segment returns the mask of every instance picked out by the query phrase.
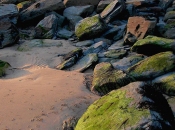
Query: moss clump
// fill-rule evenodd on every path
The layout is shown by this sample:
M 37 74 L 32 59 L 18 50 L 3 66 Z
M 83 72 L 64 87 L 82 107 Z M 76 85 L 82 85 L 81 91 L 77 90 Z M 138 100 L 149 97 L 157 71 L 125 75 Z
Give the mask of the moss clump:
M 96 66 L 94 70 L 94 75 L 93 73 L 94 77 L 93 78 L 91 91 L 96 91 L 100 94 L 103 95 L 111 91 L 112 90 L 122 87 L 122 86 L 126 85 L 132 81 L 134 80 L 132 79 L 126 75 L 123 71 L 113 69 L 113 68 L 111 64 L 107 62 L 102 62 L 104 63 L 101 63 L 97 65 Z
M 168 51 L 169 52 L 165 52 L 159 53 L 155 55 L 149 57 L 139 62 L 133 66 L 128 69 L 127 71 L 128 75 L 136 79 L 140 79 L 144 80 L 154 78 L 170 71 L 174 69 L 175 68 L 174 63 L 175 59 L 175 55 L 172 52 Z
M 172 96 L 175 96 L 175 72 L 170 72 L 172 73 L 169 73 L 165 75 L 158 77 L 152 81 L 155 88 L 156 89 L 160 90 L 162 93 Z
M 141 119 L 146 118 L 148 117 L 149 113 L 149 111 L 145 109 L 146 110 L 141 109 L 143 110 L 136 109 L 136 105 L 135 107 L 133 103 L 131 106 L 131 104 L 133 100 L 132 98 L 126 97 L 126 91 L 118 90 L 117 91 L 113 91 L 107 95 L 105 96 L 104 96 L 92 104 L 88 109 L 83 115 L 78 122 L 76 127 L 75 130 L 98 130 L 100 127 L 100 130 L 122 130 L 128 127 L 130 127 L 130 128 L 138 123 Z
M 149 55 L 150 53 L 150 55 L 158 53 L 164 51 L 169 51 L 173 49 L 172 46 L 175 46 L 175 41 L 173 39 L 169 39 L 160 37 L 152 36 L 147 36 L 146 38 L 139 40 L 132 46 L 131 51 L 133 51 L 144 54 Z
M 0 77 L 2 77 L 5 73 L 6 68 L 10 67 L 10 64 L 8 62 L 2 61 L 0 59 Z
M 82 20 L 81 21 L 76 27 L 75 32 L 76 35 L 80 40 L 85 39 L 92 38 L 98 35 L 104 31 L 105 28 L 106 30 L 106 27 L 99 17 L 99 15 L 96 15 L 92 17 L 88 17 Z

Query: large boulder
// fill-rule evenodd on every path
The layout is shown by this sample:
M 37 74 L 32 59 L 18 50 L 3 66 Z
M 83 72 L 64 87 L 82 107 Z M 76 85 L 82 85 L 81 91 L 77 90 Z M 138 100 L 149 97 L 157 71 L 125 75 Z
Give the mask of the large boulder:
M 10 64 L 8 62 L 2 61 L 0 59 L 0 77 L 1 77 L 5 74 L 5 70 L 9 67 L 10 67 Z
M 36 2 L 26 9 L 21 12 L 20 13 L 19 18 L 19 22 L 23 23 L 25 22 L 29 22 L 30 20 L 30 22 L 34 19 L 42 16 L 49 11 L 56 11 L 63 10 L 65 8 L 63 3 L 62 0 L 40 0 Z
M 11 4 L 1 4 L 0 9 L 0 20 L 1 20 L 5 18 L 6 19 L 8 19 L 8 22 L 12 22 L 13 24 L 17 24 L 18 14 L 19 16 L 18 10 L 16 6 L 17 5 Z
M 156 19 L 146 19 L 142 17 L 136 16 L 134 17 L 129 17 L 127 25 L 127 33 L 130 33 L 136 37 L 136 39 L 143 39 L 146 35 L 153 34 L 154 32 L 154 31 L 156 24 Z M 127 39 L 126 38 L 125 43 L 127 43 Z
M 169 19 L 174 19 L 175 17 L 175 11 L 170 11 L 166 13 L 164 17 L 164 21 L 167 21 Z
M 94 6 L 98 5 L 98 4 L 100 0 L 64 0 L 64 3 L 66 7 L 74 6 L 78 6 L 91 5 L 96 5 Z
M 131 67 L 127 70 L 128 76 L 130 76 L 136 80 L 147 80 L 152 79 L 167 73 L 171 71 L 175 68 L 174 64 L 175 56 L 171 51 L 166 51 L 168 52 L 162 52 L 155 55 L 149 57 L 139 62 Z
M 58 24 L 57 24 L 59 20 L 56 15 L 52 14 L 46 17 L 38 23 L 36 27 L 35 28 L 36 35 L 34 36 L 37 38 L 42 38 L 46 39 L 48 38 L 52 38 L 57 30 L 58 26 Z
M 101 13 L 100 16 L 104 19 L 106 23 L 108 23 L 115 18 L 116 18 L 116 16 L 120 14 L 125 8 L 125 4 L 124 0 L 115 0 L 109 4 Z
M 155 88 L 156 89 L 160 91 L 165 94 L 172 96 L 175 96 L 175 79 L 174 81 L 175 77 L 175 72 L 171 72 L 169 73 L 168 73 L 164 75 L 158 77 L 153 80 L 152 79 L 152 83 Z
M 117 89 L 128 84 L 129 83 L 133 81 L 131 78 L 126 75 L 123 71 L 114 69 L 110 63 L 106 62 L 102 62 L 102 63 L 97 64 L 95 67 L 93 75 L 93 79 L 92 84 L 91 91 L 95 93 L 98 92 L 98 94 L 103 95 L 111 91 L 112 90 Z
M 173 39 L 169 39 L 155 36 L 150 36 L 152 35 L 146 37 L 146 38 L 139 40 L 132 46 L 131 50 L 136 52 L 139 53 L 147 55 L 152 55 L 160 52 L 167 51 L 175 51 L 175 41 Z
M 75 33 L 77 37 L 81 40 L 94 38 L 94 37 L 98 36 L 105 31 L 107 26 L 101 19 L 99 15 L 94 15 L 96 16 L 88 17 L 82 20 L 76 25 L 75 29 Z
M 134 82 L 120 89 L 113 91 L 106 95 L 102 97 L 98 100 L 91 104 L 87 110 L 82 116 L 79 120 L 75 128 L 75 130 L 96 130 L 100 128 L 102 130 L 174 130 L 175 128 L 175 123 L 173 114 L 171 109 L 166 100 L 161 93 L 158 92 L 154 90 L 152 86 L 145 84 L 141 82 Z

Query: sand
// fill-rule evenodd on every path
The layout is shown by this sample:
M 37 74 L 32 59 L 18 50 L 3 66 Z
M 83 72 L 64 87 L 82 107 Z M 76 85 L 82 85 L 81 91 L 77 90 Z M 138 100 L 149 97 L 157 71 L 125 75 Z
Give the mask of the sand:
M 66 54 L 71 50 L 75 48 L 69 42 L 63 41 L 63 46 L 33 47 L 31 50 L 22 52 L 16 50 L 19 45 L 15 45 L 11 47 L 7 47 L 0 50 L 0 59 L 8 62 L 12 65 L 7 71 L 5 76 L 0 79 L 0 130 L 61 130 L 63 121 L 72 117 L 78 118 L 85 112 L 89 105 L 99 98 L 99 96 L 93 94 L 86 88 L 85 77 L 84 79 L 85 74 L 74 71 L 67 71 L 57 70 L 53 68 L 58 65 L 62 61 L 62 57 L 56 56 L 59 54 Z

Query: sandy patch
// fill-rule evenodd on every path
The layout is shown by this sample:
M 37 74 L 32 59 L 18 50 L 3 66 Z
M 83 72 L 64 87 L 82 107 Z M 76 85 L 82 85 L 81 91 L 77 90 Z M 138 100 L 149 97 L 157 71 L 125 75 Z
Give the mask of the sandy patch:
M 61 57 L 56 56 L 59 54 L 66 54 L 71 50 L 76 48 L 69 44 L 65 42 L 65 45 L 58 47 L 53 46 L 49 47 L 34 47 L 29 51 L 25 52 L 21 52 L 17 51 L 18 45 L 0 50 L 0 59 L 6 61 L 10 63 L 12 67 L 7 71 L 7 75 L 0 79 L 0 129 L 3 130 L 7 129 L 8 130 L 61 130 L 62 126 L 62 122 L 72 116 L 76 117 L 80 117 L 85 111 L 89 105 L 99 98 L 98 96 L 93 94 L 88 90 L 86 88 L 84 81 L 84 74 L 73 71 L 63 71 L 52 69 L 61 62 Z

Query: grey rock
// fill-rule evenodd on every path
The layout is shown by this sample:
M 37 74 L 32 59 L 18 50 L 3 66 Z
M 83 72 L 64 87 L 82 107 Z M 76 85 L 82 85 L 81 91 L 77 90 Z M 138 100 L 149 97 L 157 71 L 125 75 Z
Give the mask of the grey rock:
M 123 26 L 118 26 L 119 30 L 117 34 L 116 32 L 116 36 L 115 34 L 113 38 L 114 41 L 118 41 L 118 40 L 122 39 L 125 33 L 126 25 L 121 25 Z
M 111 45 L 112 43 L 113 42 L 109 39 L 103 38 L 95 38 L 94 41 L 96 43 L 102 41 L 106 43 L 108 44 L 106 45 Z
M 173 2 L 173 0 L 160 0 L 158 5 L 164 9 L 165 11 Z
M 132 55 L 128 57 L 124 57 L 123 59 L 119 60 L 116 62 L 111 63 L 115 69 L 119 69 L 120 70 L 125 71 L 130 67 L 142 60 L 146 58 L 146 56 L 139 54 L 135 54 L 137 55 Z
M 79 47 L 88 46 L 86 47 L 93 45 L 95 42 L 92 40 L 86 40 L 84 41 L 78 42 L 77 41 L 76 46 Z
M 36 2 L 26 9 L 21 12 L 20 11 L 19 20 L 22 23 L 27 22 L 31 22 L 31 20 L 32 20 L 39 17 L 43 15 L 48 11 L 56 11 L 63 10 L 65 8 L 63 3 L 62 0 L 48 0 L 50 1 L 46 0 L 40 0 Z
M 114 0 L 101 0 L 98 4 L 96 10 L 97 13 L 101 13 L 105 8 L 106 7 Z
M 60 29 L 57 31 L 57 35 L 59 38 L 68 39 L 69 39 L 73 34 L 74 33 L 68 30 L 63 28 L 64 29 Z
M 110 50 L 102 53 L 100 54 L 99 52 L 99 57 L 111 58 L 116 59 L 121 59 L 125 56 L 127 55 L 127 51 L 123 49 L 119 49 L 121 50 Z
M 107 44 L 105 42 L 101 41 L 101 42 L 96 43 L 91 46 L 87 48 L 88 49 L 84 51 L 83 54 L 86 55 L 92 53 L 98 53 L 103 50 L 107 48 Z
M 128 46 L 124 46 L 124 39 L 120 39 L 122 40 L 119 40 L 113 43 L 108 49 L 109 50 L 116 50 L 121 49 L 126 47 Z
M 45 18 L 39 22 L 35 28 L 36 36 L 34 37 L 39 38 L 46 38 L 44 39 L 48 38 L 52 38 L 53 37 L 55 32 L 56 32 L 56 30 L 58 27 L 57 22 L 58 24 L 58 19 L 56 15 L 52 14 L 47 16 Z
M 91 5 L 96 5 L 94 6 L 98 5 L 98 4 L 100 0 L 82 0 L 84 1 L 80 0 L 75 0 L 77 1 L 73 0 L 64 0 L 64 3 L 66 7 L 74 6 L 78 6 Z
M 120 0 L 115 0 L 109 4 L 102 12 L 100 15 L 105 21 L 107 23 L 108 23 L 113 19 L 125 9 L 125 2 L 122 0 L 118 1 Z
M 16 6 L 17 5 L 11 4 L 1 4 L 0 7 L 0 20 L 6 18 L 4 19 L 8 19 L 8 22 L 12 22 L 13 24 L 17 24 L 18 14 L 19 16 L 18 10 Z

